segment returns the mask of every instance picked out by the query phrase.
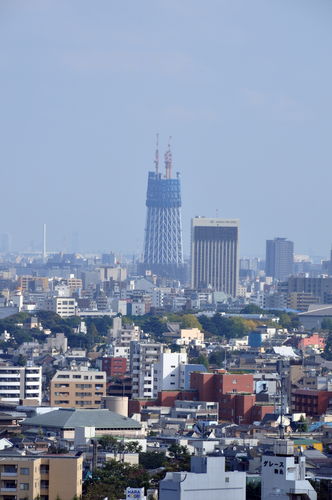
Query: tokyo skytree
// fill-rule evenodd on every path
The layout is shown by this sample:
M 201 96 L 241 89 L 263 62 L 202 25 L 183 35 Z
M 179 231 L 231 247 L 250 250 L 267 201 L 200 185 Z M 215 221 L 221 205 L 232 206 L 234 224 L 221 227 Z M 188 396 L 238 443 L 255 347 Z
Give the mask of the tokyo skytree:
M 172 155 L 169 143 L 165 156 L 165 171 L 164 176 L 159 170 L 159 162 L 158 137 L 155 159 L 155 171 L 149 171 L 146 203 L 147 211 L 145 234 L 144 257 L 144 268 L 151 271 L 159 276 L 172 279 L 183 279 L 184 271 L 181 216 L 181 201 L 180 178 L 178 171 L 175 178 L 172 178 Z

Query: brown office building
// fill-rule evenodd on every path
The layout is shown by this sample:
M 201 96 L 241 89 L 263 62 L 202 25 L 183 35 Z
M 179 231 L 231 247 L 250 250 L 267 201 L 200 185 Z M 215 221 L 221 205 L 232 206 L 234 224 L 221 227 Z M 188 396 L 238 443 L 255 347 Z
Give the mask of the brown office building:
M 65 408 L 100 408 L 102 397 L 106 395 L 106 372 L 91 370 L 62 370 L 56 372 L 50 383 L 50 405 Z

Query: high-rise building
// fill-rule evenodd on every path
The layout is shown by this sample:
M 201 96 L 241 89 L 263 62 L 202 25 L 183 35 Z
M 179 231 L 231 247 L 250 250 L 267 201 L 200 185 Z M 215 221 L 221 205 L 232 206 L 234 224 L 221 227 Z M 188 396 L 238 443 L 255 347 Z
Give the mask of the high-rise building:
M 158 143 L 157 145 L 155 164 L 155 171 L 149 172 L 146 204 L 147 212 L 145 234 L 144 257 L 143 268 L 152 272 L 162 277 L 173 279 L 183 279 L 184 268 L 182 240 L 181 213 L 181 194 L 179 173 L 176 174 L 176 178 L 172 178 L 172 154 L 169 146 L 165 156 L 165 175 L 159 172 L 159 162 Z
M 266 240 L 266 264 L 265 269 L 266 275 L 271 277 L 277 280 L 282 281 L 286 280 L 293 272 L 293 265 L 294 243 L 290 241 L 285 238 L 275 238 L 272 240 Z
M 132 375 L 132 399 L 152 398 L 154 394 L 154 365 L 158 362 L 163 351 L 164 345 L 159 343 L 143 342 L 132 341 L 130 345 L 130 371 Z
M 4 253 L 5 254 L 10 252 L 11 250 L 11 235 L 7 233 L 2 233 L 4 234 L 0 234 L 0 253 Z
M 237 296 L 238 274 L 239 273 L 238 256 L 239 220 L 235 219 L 230 220 L 228 219 L 197 217 L 192 219 L 191 242 L 191 277 L 192 287 L 196 289 L 202 289 L 210 287 L 216 291 L 221 291 L 233 297 Z

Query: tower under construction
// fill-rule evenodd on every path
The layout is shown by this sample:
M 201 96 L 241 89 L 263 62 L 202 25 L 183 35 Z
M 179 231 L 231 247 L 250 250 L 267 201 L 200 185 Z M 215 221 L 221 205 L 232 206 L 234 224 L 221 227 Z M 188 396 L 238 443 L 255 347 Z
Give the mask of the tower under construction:
M 158 136 L 155 160 L 155 170 L 148 173 L 148 181 L 146 205 L 147 211 L 145 234 L 144 257 L 144 266 L 145 270 L 150 270 L 161 277 L 183 280 L 184 274 L 181 216 L 181 194 L 179 173 L 177 173 L 175 178 L 172 178 L 172 155 L 169 143 L 165 156 L 165 174 L 159 173 L 159 161 Z

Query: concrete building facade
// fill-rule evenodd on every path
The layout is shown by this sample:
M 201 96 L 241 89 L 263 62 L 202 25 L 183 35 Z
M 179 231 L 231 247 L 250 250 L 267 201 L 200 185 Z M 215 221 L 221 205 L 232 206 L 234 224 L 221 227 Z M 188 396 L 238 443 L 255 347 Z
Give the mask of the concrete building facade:
M 197 217 L 192 219 L 191 238 L 191 286 L 195 289 L 205 289 L 211 287 L 216 291 L 221 291 L 234 297 L 237 295 L 239 267 L 239 220 L 233 220 L 214 218 Z
M 20 400 L 36 400 L 40 405 L 42 398 L 42 368 L 35 366 L 0 366 L 0 400 L 10 403 L 19 403 Z
M 62 370 L 56 372 L 50 383 L 50 405 L 65 408 L 101 408 L 102 397 L 106 395 L 106 372 L 90 370 Z
M 191 459 L 191 472 L 168 472 L 165 478 L 160 482 L 159 489 L 159 500 L 201 500 L 205 498 L 212 500 L 245 500 L 246 496 L 246 476 L 245 472 L 225 472 L 225 458 L 220 456 L 216 457 L 208 456 L 193 456 Z
M 137 342 L 133 341 L 130 346 L 130 369 L 132 376 L 132 398 L 152 398 L 154 393 L 154 365 L 158 362 L 163 351 L 163 344 L 146 342 Z
M 187 352 L 173 353 L 169 351 L 160 354 L 159 361 L 154 366 L 153 397 L 156 397 L 160 391 L 167 390 L 182 389 L 184 386 L 184 375 L 181 369 L 187 362 Z
M 53 500 L 60 498 L 63 500 L 72 500 L 74 497 L 81 498 L 82 490 L 82 476 L 83 456 L 59 455 L 26 456 L 22 454 L 10 455 L 0 453 L 0 472 L 1 476 L 0 485 L 0 500 L 28 499 Z
M 272 498 L 280 500 L 317 500 L 317 494 L 309 481 L 305 479 L 305 456 L 294 457 L 294 443 L 286 439 L 279 439 L 275 441 L 274 451 L 274 455 L 266 455 L 262 457 L 262 485 L 261 500 Z
M 293 272 L 293 265 L 294 243 L 290 241 L 285 238 L 275 238 L 272 240 L 266 240 L 266 275 L 280 281 L 286 280 Z

